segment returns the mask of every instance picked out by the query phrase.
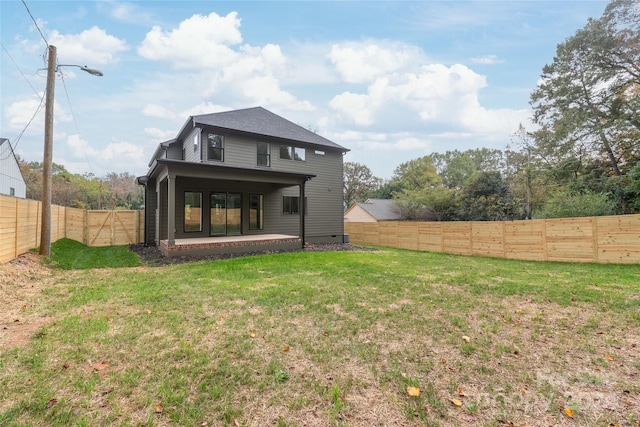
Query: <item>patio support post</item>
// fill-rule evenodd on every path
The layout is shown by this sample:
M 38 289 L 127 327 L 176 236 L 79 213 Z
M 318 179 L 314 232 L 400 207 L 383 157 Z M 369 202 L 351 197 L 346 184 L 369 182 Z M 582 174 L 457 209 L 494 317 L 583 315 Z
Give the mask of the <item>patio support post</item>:
M 306 208 L 305 199 L 305 187 L 306 181 L 303 181 L 300 185 L 300 204 L 299 208 L 300 212 L 300 235 L 302 242 L 302 248 L 306 247 L 305 246 L 305 212 Z
M 175 220 L 176 208 L 175 199 L 176 201 L 175 192 L 175 176 L 170 175 L 169 174 L 167 178 L 168 182 L 168 221 L 168 230 L 167 239 L 168 247 L 175 247 Z

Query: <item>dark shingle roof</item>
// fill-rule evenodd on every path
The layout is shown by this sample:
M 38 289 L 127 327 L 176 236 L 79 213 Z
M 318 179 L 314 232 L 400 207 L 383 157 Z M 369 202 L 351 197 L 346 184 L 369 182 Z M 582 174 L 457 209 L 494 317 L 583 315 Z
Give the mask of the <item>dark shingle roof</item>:
M 275 114 L 261 107 L 250 108 L 202 115 L 197 115 L 192 117 L 194 125 L 200 124 L 247 133 L 258 135 L 263 135 L 283 139 L 302 142 L 341 150 L 345 152 L 349 150 L 321 136 Z
M 399 208 L 393 204 L 393 200 L 381 199 L 368 199 L 367 201 L 362 203 L 360 202 L 356 204 L 364 210 L 378 221 L 393 220 L 398 220 L 403 219 Z

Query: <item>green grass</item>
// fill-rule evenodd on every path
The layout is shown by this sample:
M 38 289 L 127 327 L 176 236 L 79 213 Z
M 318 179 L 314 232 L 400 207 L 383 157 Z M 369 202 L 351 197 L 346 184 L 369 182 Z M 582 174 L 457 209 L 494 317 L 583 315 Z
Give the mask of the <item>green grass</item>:
M 0 426 L 35 425 L 305 425 L 373 425 L 382 421 L 397 425 L 481 425 L 526 424 L 562 425 L 568 421 L 561 409 L 573 405 L 576 425 L 620 425 L 638 417 L 640 386 L 628 373 L 640 370 L 637 345 L 640 340 L 640 266 L 524 262 L 385 249 L 377 252 L 306 252 L 268 255 L 158 267 L 91 269 L 89 259 L 104 262 L 102 248 L 84 248 L 65 242 L 54 251 L 54 261 L 83 258 L 81 270 L 52 270 L 53 282 L 41 296 L 39 315 L 51 320 L 34 334 L 28 345 L 4 349 L 0 355 Z M 421 396 L 408 396 L 407 386 L 420 387 Z M 451 403 L 452 397 L 463 401 L 461 408 Z
M 136 254 L 128 251 L 128 246 L 88 247 L 74 240 L 63 238 L 53 243 L 51 247 L 51 260 L 57 267 L 68 270 L 75 269 L 106 268 L 116 268 L 137 266 L 141 264 L 140 260 Z

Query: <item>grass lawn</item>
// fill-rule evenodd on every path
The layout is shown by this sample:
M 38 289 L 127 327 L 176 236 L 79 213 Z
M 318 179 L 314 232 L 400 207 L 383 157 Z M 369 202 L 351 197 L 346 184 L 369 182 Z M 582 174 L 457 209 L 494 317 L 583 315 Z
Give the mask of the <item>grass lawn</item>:
M 117 268 L 84 268 L 97 262 L 88 248 L 82 258 L 93 260 L 63 264 L 57 247 L 52 265 L 44 265 L 32 254 L 40 269 L 28 269 L 19 263 L 0 266 L 0 303 L 5 315 L 0 317 L 0 426 L 35 425 L 334 426 L 552 426 L 640 426 L 640 266 L 525 262 L 384 249 L 374 252 L 301 252 L 152 267 L 118 261 Z M 97 257 L 126 260 L 126 247 Z

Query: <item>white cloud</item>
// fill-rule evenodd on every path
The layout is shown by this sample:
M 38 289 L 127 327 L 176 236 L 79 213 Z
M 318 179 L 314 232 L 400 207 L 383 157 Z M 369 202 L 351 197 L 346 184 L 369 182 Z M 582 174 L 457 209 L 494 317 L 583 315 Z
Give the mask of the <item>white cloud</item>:
M 370 128 L 402 129 L 405 125 L 417 131 L 444 126 L 452 127 L 452 132 L 476 132 L 484 134 L 495 132 L 505 135 L 513 128 L 513 124 L 524 120 L 529 112 L 522 110 L 490 110 L 481 106 L 478 97 L 479 91 L 487 86 L 486 78 L 463 65 L 457 64 L 448 67 L 441 64 L 433 64 L 422 67 L 418 72 L 394 73 L 384 77 L 380 77 L 367 87 L 366 93 L 345 92 L 334 97 L 330 102 L 330 106 L 348 123 Z
M 373 116 L 375 107 L 370 104 L 371 98 L 368 94 L 358 94 L 349 92 L 345 92 L 334 97 L 329 104 L 333 109 L 337 111 L 339 115 L 345 117 L 358 126 L 366 126 L 371 125 L 374 121 Z
M 475 57 L 471 58 L 471 62 L 474 63 L 484 65 L 491 65 L 503 63 L 505 62 L 504 60 L 500 59 L 495 55 L 493 54 L 489 54 L 491 55 L 486 55 L 478 57 Z
M 186 110 L 181 113 L 180 118 L 185 121 L 188 117 L 196 115 L 206 114 L 219 112 L 232 110 L 233 108 L 208 102 L 204 102 L 197 105 L 193 106 Z
M 336 143 L 347 145 L 356 150 L 381 151 L 391 152 L 420 150 L 426 152 L 432 145 L 428 136 L 420 135 L 407 132 L 384 133 L 351 131 L 335 134 L 330 136 Z
M 406 68 L 408 64 L 421 60 L 425 56 L 420 48 L 400 43 L 388 43 L 384 47 L 378 44 L 382 42 L 371 42 L 334 44 L 327 57 L 334 65 L 341 78 L 347 83 L 367 83 L 373 81 L 377 78 Z
M 49 34 L 49 44 L 57 47 L 58 62 L 61 64 L 72 64 L 94 66 L 112 63 L 117 61 L 117 53 L 129 50 L 125 40 L 109 35 L 101 28 L 94 26 L 89 29 L 85 30 L 78 34 L 62 34 L 56 30 L 52 30 Z
M 177 115 L 167 108 L 163 106 L 155 104 L 147 104 L 142 110 L 142 114 L 148 117 L 150 117 L 173 120 L 177 118 Z
M 12 103 L 5 109 L 4 115 L 8 120 L 9 128 L 15 131 L 20 131 L 26 128 L 26 133 L 43 134 L 45 110 L 45 106 L 39 97 L 34 95 Z M 55 100 L 54 105 L 54 131 L 58 123 L 67 123 L 72 122 L 73 118 L 68 112 L 64 105 Z M 42 92 L 39 96 L 45 96 Z
M 124 141 L 110 142 L 106 147 L 98 149 L 93 147 L 79 135 L 75 134 L 67 136 L 66 144 L 71 150 L 72 156 L 76 158 L 89 159 L 94 163 L 91 168 L 103 166 L 105 161 L 118 160 L 118 165 L 124 169 L 129 168 L 133 165 L 146 164 L 147 159 L 143 152 L 143 148 L 135 144 Z M 85 164 L 85 172 L 88 165 Z M 126 162 L 121 161 L 126 158 Z M 108 169 L 103 172 L 108 172 Z
M 242 37 L 239 29 L 241 21 L 237 16 L 237 12 L 231 12 L 223 17 L 213 12 L 206 16 L 197 14 L 181 22 L 177 28 L 166 32 L 159 26 L 154 26 L 147 34 L 138 50 L 140 55 L 148 59 L 168 62 L 174 67 L 180 69 L 216 69 L 234 62 L 239 54 L 230 47 L 242 43 Z
M 181 22 L 175 30 L 164 30 L 155 25 L 138 49 L 139 54 L 148 59 L 167 62 L 174 68 L 193 71 L 198 80 L 208 82 L 207 86 L 200 93 L 203 99 L 201 106 L 207 106 L 207 110 L 197 107 L 188 110 L 193 114 L 208 113 L 223 110 L 208 99 L 230 99 L 235 101 L 229 110 L 236 106 L 259 105 L 270 108 L 292 111 L 310 111 L 314 109 L 313 105 L 307 101 L 301 100 L 282 88 L 280 78 L 288 74 L 287 59 L 278 45 L 270 43 L 261 46 L 241 45 L 240 20 L 234 11 L 222 17 L 213 12 L 207 16 L 195 15 Z
M 173 130 L 168 131 L 155 128 L 150 128 L 148 127 L 143 129 L 144 134 L 151 136 L 155 141 L 163 141 L 168 140 L 172 138 L 176 135 L 177 131 Z

